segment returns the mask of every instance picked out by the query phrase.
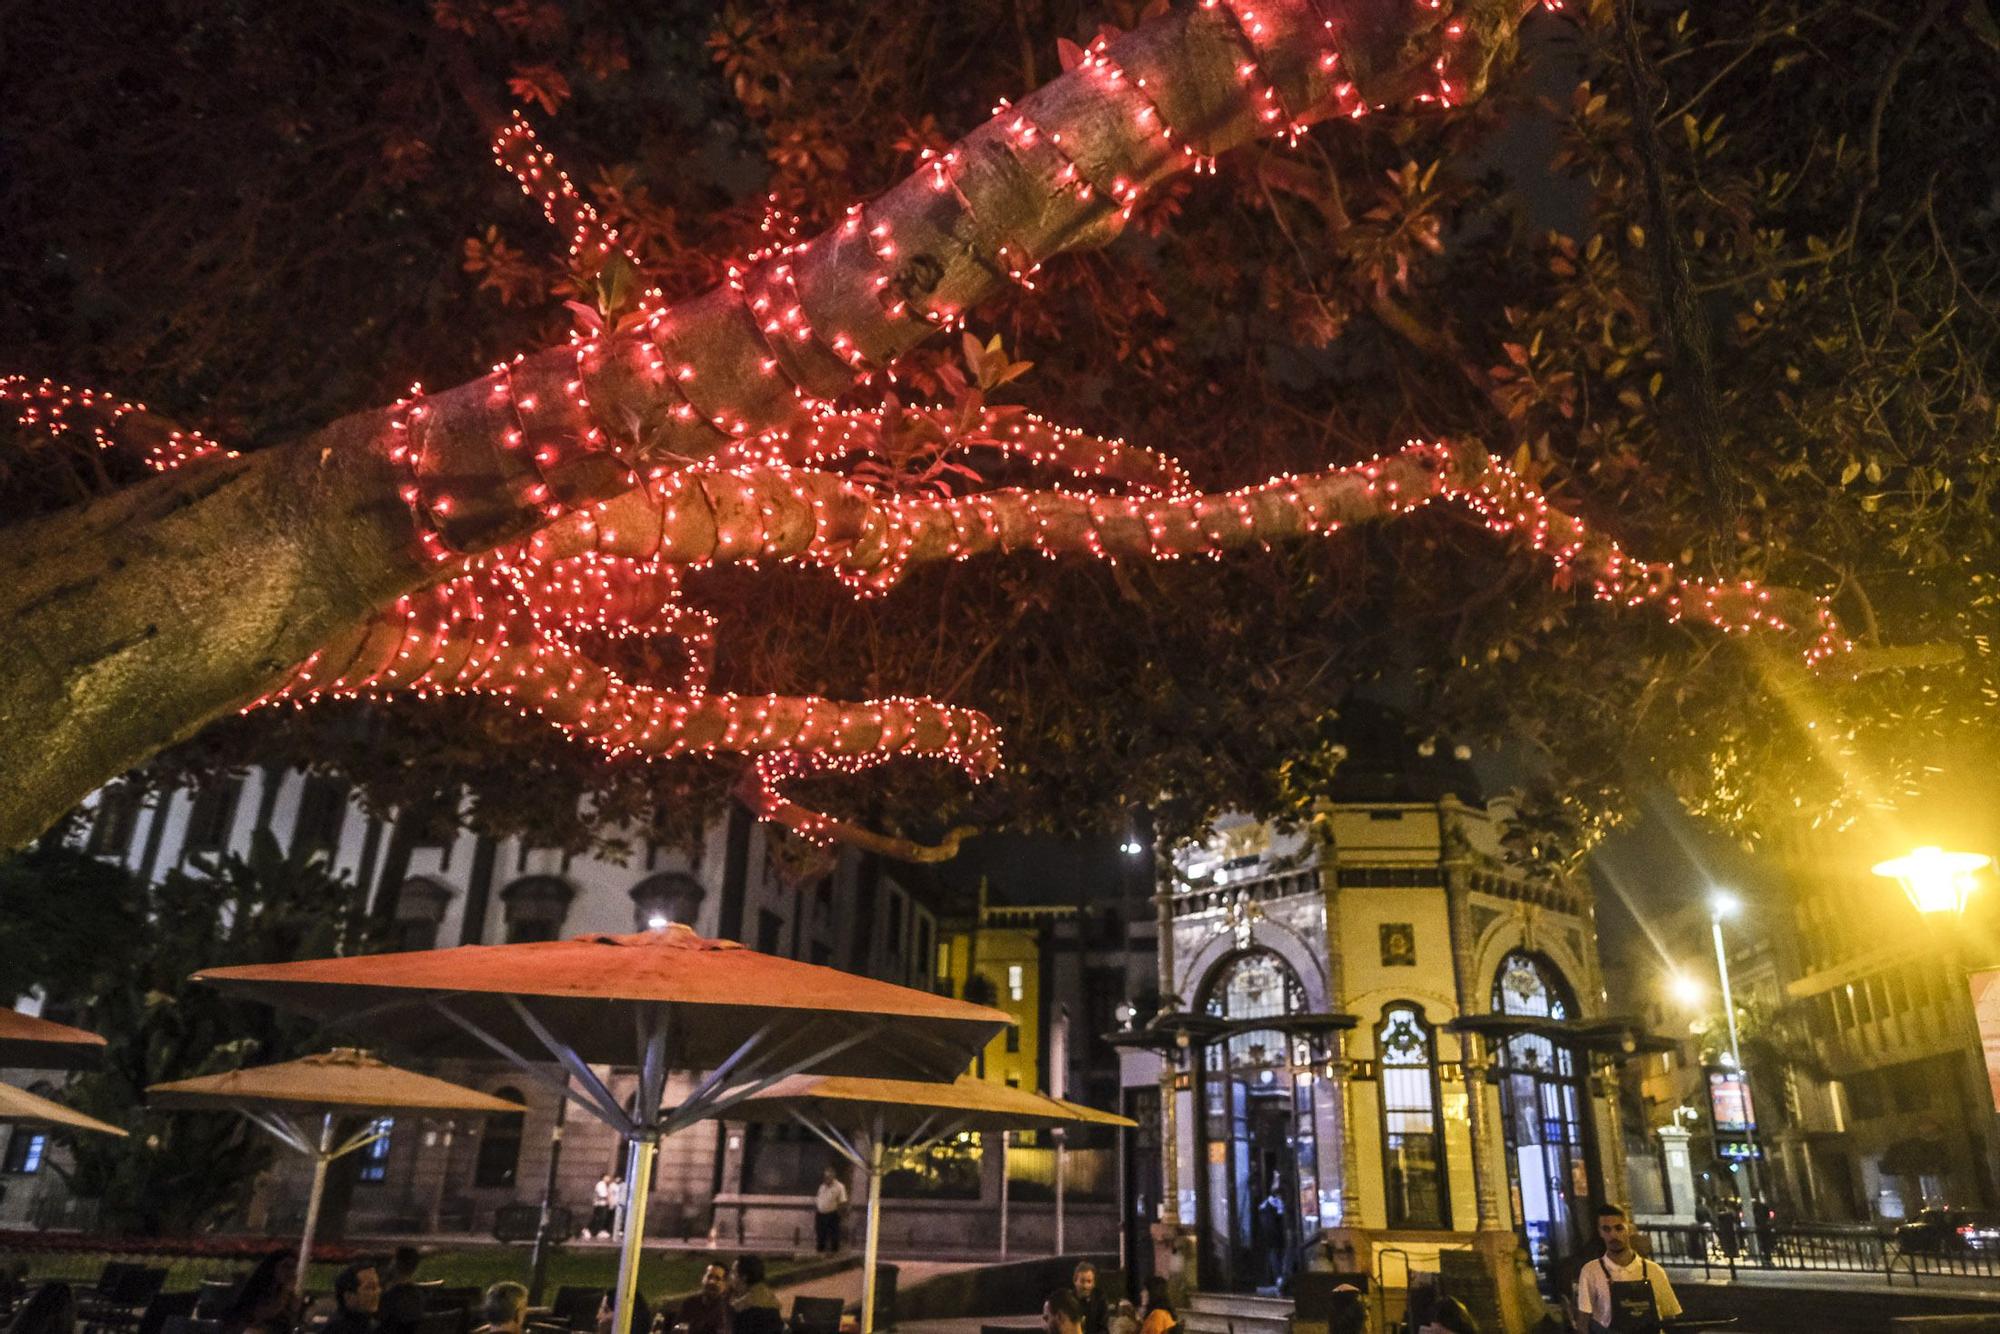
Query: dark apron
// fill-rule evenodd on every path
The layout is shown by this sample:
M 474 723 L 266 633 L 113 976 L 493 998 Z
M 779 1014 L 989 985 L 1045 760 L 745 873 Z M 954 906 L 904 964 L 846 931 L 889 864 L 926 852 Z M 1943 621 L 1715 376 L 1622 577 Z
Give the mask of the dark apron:
M 1635 1281 L 1612 1281 L 1607 1260 L 1600 1259 L 1609 1292 L 1609 1309 L 1603 1313 L 1609 1320 L 1601 1323 L 1594 1314 L 1590 1323 L 1593 1334 L 1652 1334 L 1661 1329 L 1656 1298 L 1648 1277 L 1645 1262 L 1641 1264 L 1641 1278 Z

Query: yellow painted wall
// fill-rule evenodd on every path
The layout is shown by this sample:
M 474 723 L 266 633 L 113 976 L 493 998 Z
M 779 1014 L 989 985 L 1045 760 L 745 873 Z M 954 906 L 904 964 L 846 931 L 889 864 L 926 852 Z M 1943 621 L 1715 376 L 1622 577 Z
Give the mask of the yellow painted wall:
M 942 938 L 944 959 L 949 965 L 948 977 L 940 976 L 941 985 L 948 980 L 952 996 L 964 998 L 967 978 L 975 972 L 991 986 L 992 1004 L 1016 1018 L 1019 1051 L 1009 1053 L 1006 1033 L 996 1036 L 985 1049 L 984 1078 L 1001 1085 L 1012 1079 L 1022 1088 L 1038 1090 L 1044 1086 L 1038 1059 L 1040 1044 L 1040 961 L 1036 935 L 1031 932 L 997 928 L 957 929 Z M 1021 984 L 1018 999 L 1010 987 L 1010 969 L 1018 967 Z

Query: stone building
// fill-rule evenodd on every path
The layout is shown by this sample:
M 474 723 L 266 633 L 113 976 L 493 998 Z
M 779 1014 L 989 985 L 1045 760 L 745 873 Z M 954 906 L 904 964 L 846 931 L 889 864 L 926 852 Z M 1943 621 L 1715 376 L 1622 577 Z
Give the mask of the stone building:
M 1411 1273 L 1477 1274 L 1487 1320 L 1523 1328 L 1534 1301 L 1531 1271 L 1546 1276 L 1594 1236 L 1594 1203 L 1624 1197 L 1616 1066 L 1634 1042 L 1632 1025 L 1605 1016 L 1589 882 L 1529 874 L 1502 856 L 1498 808 L 1472 807 L 1439 787 L 1398 777 L 1325 804 L 1309 830 L 1286 831 L 1240 818 L 1219 822 L 1208 840 L 1176 851 L 1158 889 L 1160 1013 L 1121 1038 L 1127 1105 L 1160 1151 L 1133 1183 L 1133 1207 L 1154 1219 L 1155 1264 L 1181 1269 L 1203 1291 L 1269 1292 L 1298 1265 L 1368 1273 L 1378 1287 L 1403 1288 Z
M 87 849 L 153 879 L 197 856 L 247 851 L 254 829 L 269 829 L 285 847 L 318 847 L 336 871 L 363 888 L 402 948 L 542 940 L 595 932 L 625 933 L 674 922 L 771 952 L 929 990 L 935 986 L 937 917 L 882 861 L 849 853 L 827 875 L 801 878 L 774 855 L 773 833 L 738 808 L 711 822 L 700 842 L 684 848 L 637 843 L 625 864 L 450 829 L 438 834 L 370 816 L 333 779 L 267 766 L 205 787 L 141 802 L 114 786 L 93 797 L 81 837 Z M 526 1116 L 463 1124 L 425 1120 L 398 1121 L 359 1162 L 346 1217 L 353 1231 L 488 1231 L 502 1205 L 540 1202 L 548 1175 L 559 1101 L 544 1085 L 504 1066 L 450 1061 L 430 1071 L 527 1104 Z M 747 1196 L 757 1195 L 777 1215 L 764 1239 L 786 1242 L 800 1226 L 810 1240 L 810 1187 L 829 1155 L 779 1137 L 765 1143 L 737 1128 L 701 1123 L 662 1144 L 648 1224 L 657 1237 L 705 1235 L 721 1221 L 734 1240 Z M 46 1163 L 41 1137 L 16 1129 L 0 1153 L 6 1183 L 0 1227 L 27 1221 L 88 1222 Z M 578 1116 L 563 1129 L 557 1197 L 585 1212 L 599 1174 L 622 1169 L 621 1146 L 608 1127 Z M 282 1231 L 302 1215 L 309 1180 L 303 1163 L 285 1161 L 263 1182 L 245 1225 Z M 811 1164 L 803 1186 L 773 1165 L 788 1156 Z M 775 1202 L 759 1182 L 778 1182 L 796 1194 Z M 632 1077 L 612 1075 L 613 1090 L 625 1093 Z M 366 1045 L 366 1034 L 341 1034 L 340 1041 Z

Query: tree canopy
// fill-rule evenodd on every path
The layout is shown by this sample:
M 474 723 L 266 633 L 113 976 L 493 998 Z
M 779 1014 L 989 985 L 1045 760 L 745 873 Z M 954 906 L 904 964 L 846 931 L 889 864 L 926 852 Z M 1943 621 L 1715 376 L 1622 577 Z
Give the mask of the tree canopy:
M 1583 830 L 1620 810 L 1635 782 L 1667 782 L 1697 810 L 1744 832 L 1906 800 L 1948 753 L 1983 746 L 1992 704 L 1995 234 L 2000 174 L 1987 151 L 2000 48 L 1983 4 L 1932 4 L 1907 24 L 1834 0 L 1674 10 L 1596 1 L 1526 18 L 1515 48 L 1508 5 L 1445 4 L 1409 37 L 1422 60 L 1356 59 L 1386 89 L 1290 143 L 1258 133 L 1255 89 L 1228 152 L 1157 175 L 1109 244 L 1052 260 L 964 313 L 975 340 L 931 339 L 836 405 L 873 427 L 848 474 L 895 493 L 963 498 L 974 485 L 1047 483 L 965 438 L 1014 407 L 1167 457 L 1204 494 L 1352 465 L 1419 440 L 1478 445 L 1561 508 L 1687 577 L 1818 594 L 1862 647 L 1945 645 L 1963 662 L 1868 674 L 1799 668 L 1798 644 L 1605 605 L 1452 507 L 1213 560 L 1044 561 L 1032 552 L 912 565 L 889 596 L 858 601 L 821 567 L 721 562 L 682 577 L 684 602 L 712 618 L 715 689 L 854 700 L 926 696 L 983 713 L 1005 731 L 1004 763 L 979 789 L 918 763 L 799 785 L 829 811 L 920 835 L 950 824 L 1089 824 L 1141 802 L 1183 831 L 1220 806 L 1299 811 L 1337 765 L 1342 702 L 1369 695 L 1540 776 L 1552 814 Z M 1111 51 L 1104 33 L 1173 19 L 1126 4 L 800 5 L 637 12 L 591 4 L 441 2 L 419 9 L 171 6 L 77 30 L 54 15 L 26 16 L 9 40 L 8 234 L 0 260 L 0 358 L 16 368 L 111 388 L 247 454 L 433 386 L 631 319 L 651 287 L 669 309 L 729 286 L 732 258 L 839 229 L 854 205 L 904 179 L 952 181 L 944 154 L 1000 105 Z M 601 758 L 490 700 L 425 699 L 264 710 L 210 729 L 161 771 L 282 753 L 347 772 L 384 805 L 465 789 L 489 827 L 580 843 L 624 820 L 672 822 L 712 807 L 740 767 L 709 759 Z M 16 544 L 81 511 L 144 528 L 142 466 L 90 434 L 11 433 L 0 462 Z M 571 246 L 576 217 L 558 200 L 555 233 L 484 150 L 509 101 L 527 113 L 635 261 Z M 276 611 L 311 619 L 312 582 L 370 584 L 375 540 L 407 516 L 360 515 L 352 567 L 270 581 Z M 1481 57 L 1447 108 L 1416 78 L 1451 24 L 1474 25 Z M 678 662 L 700 621 L 626 638 L 604 655 L 632 675 Z M 276 617 L 217 628 L 212 654 L 253 658 Z M 1352 25 L 1410 23 L 1401 0 L 1326 6 Z M 227 550 L 248 583 L 292 554 Z M 618 482 L 557 475 L 587 499 Z M 355 616 L 310 640 L 364 633 Z M 588 795 L 573 818 L 550 788 Z

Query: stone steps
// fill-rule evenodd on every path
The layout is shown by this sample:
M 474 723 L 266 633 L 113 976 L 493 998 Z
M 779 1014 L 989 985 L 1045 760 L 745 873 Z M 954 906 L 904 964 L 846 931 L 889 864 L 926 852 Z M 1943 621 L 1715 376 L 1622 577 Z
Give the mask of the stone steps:
M 1186 1311 L 1182 1311 L 1182 1325 L 1187 1334 L 1289 1334 L 1294 1304 L 1290 1299 L 1226 1293 L 1195 1293 L 1190 1297 Z

